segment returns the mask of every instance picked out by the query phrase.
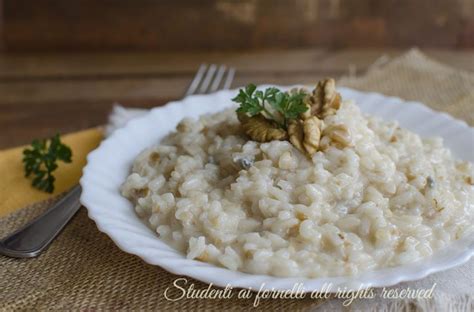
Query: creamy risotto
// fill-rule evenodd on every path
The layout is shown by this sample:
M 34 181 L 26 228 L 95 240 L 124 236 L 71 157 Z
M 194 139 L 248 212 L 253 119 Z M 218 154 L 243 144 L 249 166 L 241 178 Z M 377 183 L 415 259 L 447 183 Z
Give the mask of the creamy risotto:
M 325 126 L 344 124 L 352 134 L 350 147 L 334 145 L 316 153 L 310 158 L 303 154 L 287 141 L 275 141 L 260 143 L 249 140 L 242 131 L 233 108 L 216 114 L 203 116 L 198 120 L 184 119 L 173 132 L 158 144 L 142 152 L 135 160 L 131 173 L 122 187 L 122 194 L 134 203 L 137 214 L 143 218 L 161 239 L 186 254 L 188 258 L 208 262 L 234 270 L 258 274 L 312 277 L 354 275 L 363 271 L 409 263 L 428 256 L 453 241 L 473 232 L 474 194 L 474 170 L 472 164 L 455 160 L 440 138 L 422 139 L 416 134 L 400 128 L 396 122 L 386 122 L 370 116 L 363 115 L 355 103 L 343 102 L 338 112 L 324 119 Z

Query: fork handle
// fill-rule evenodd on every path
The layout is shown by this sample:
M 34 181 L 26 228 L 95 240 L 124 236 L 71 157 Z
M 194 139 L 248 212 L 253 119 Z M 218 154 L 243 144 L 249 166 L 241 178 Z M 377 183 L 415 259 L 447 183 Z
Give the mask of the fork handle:
M 62 199 L 37 218 L 22 228 L 11 235 L 0 241 L 0 252 L 8 256 L 19 258 L 27 258 L 36 256 L 47 247 L 79 209 L 81 205 L 79 200 L 81 192 L 80 185 L 76 185 Z

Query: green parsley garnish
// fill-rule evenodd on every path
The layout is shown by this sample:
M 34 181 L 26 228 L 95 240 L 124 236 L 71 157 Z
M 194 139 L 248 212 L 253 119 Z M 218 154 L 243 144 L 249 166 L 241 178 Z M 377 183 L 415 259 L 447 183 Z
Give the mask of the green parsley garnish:
M 241 105 L 236 111 L 239 113 L 244 113 L 252 117 L 258 114 L 262 114 L 266 118 L 274 121 L 281 128 L 286 129 L 290 119 L 294 119 L 298 117 L 298 115 L 304 112 L 308 109 L 303 100 L 307 94 L 300 90 L 291 93 L 285 92 L 273 87 L 265 89 L 265 91 L 257 90 L 255 84 L 249 84 L 244 88 L 239 90 L 238 95 L 231 100 Z
M 33 140 L 31 144 L 31 149 L 26 147 L 23 151 L 23 159 L 25 174 L 25 178 L 33 174 L 32 186 L 46 192 L 51 193 L 54 191 L 54 186 L 55 178 L 51 173 L 58 167 L 57 162 L 59 160 L 67 163 L 71 162 L 72 150 L 60 141 L 59 133 L 54 136 L 47 140 Z

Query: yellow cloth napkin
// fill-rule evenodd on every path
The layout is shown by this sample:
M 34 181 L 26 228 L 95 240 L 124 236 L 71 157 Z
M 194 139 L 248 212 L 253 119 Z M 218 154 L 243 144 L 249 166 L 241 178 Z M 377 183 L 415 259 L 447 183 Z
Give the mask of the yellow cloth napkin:
M 22 160 L 24 146 L 14 148 L 0 151 L 0 170 L 1 174 L 0 185 L 0 217 L 4 216 L 12 212 L 29 204 L 53 197 L 69 189 L 76 184 L 77 184 L 82 174 L 82 170 L 86 163 L 86 158 L 87 154 L 98 146 L 103 137 L 101 128 L 94 128 L 62 136 L 61 140 L 72 148 L 72 163 L 66 164 L 59 161 L 59 166 L 54 173 L 56 180 L 54 193 L 50 194 L 36 189 L 31 186 L 31 179 L 25 178 Z

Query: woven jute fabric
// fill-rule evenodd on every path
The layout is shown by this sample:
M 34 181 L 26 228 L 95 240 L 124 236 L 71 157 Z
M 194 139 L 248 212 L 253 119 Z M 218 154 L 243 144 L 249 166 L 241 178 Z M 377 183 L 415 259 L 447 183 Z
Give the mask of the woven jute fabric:
M 106 235 L 98 231 L 93 221 L 87 218 L 86 209 L 82 208 L 51 246 L 40 257 L 33 259 L 13 259 L 0 256 L 0 309 L 7 310 L 147 310 L 174 311 L 247 311 L 252 308 L 253 299 L 184 299 L 173 302 L 165 299 L 164 292 L 178 276 L 169 273 L 159 267 L 148 265 L 136 256 L 127 254 L 118 249 Z M 346 77 L 341 79 L 339 84 L 362 90 L 379 92 L 409 100 L 421 101 L 435 109 L 445 111 L 474 125 L 474 74 L 452 69 L 429 59 L 418 51 L 414 50 L 384 65 L 371 68 L 363 77 Z M 55 200 L 50 200 L 26 207 L 0 220 L 0 237 L 4 236 L 46 209 Z M 275 299 L 264 299 L 255 310 L 278 311 L 299 311 L 316 309 L 322 301 L 308 298 L 295 300 Z M 188 284 L 194 283 L 196 289 L 204 289 L 208 285 L 188 278 Z
M 436 110 L 446 112 L 459 119 L 466 121 L 470 126 L 474 126 L 474 73 L 453 68 L 440 63 L 427 57 L 418 50 L 414 49 L 384 65 L 374 66 L 363 77 L 343 77 L 337 84 L 364 91 L 381 93 L 387 95 L 399 97 L 405 100 L 421 102 Z

